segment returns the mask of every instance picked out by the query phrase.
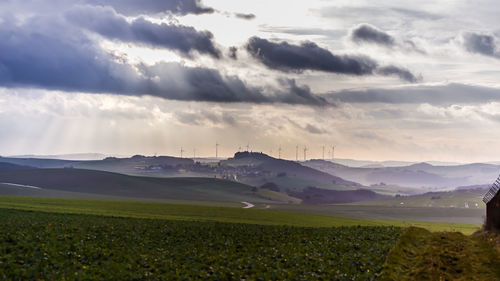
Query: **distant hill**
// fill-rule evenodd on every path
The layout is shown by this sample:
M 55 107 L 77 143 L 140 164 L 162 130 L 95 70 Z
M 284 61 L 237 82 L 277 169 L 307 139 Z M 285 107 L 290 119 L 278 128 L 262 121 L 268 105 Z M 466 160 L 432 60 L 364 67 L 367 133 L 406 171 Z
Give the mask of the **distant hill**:
M 107 157 L 106 156 L 106 155 L 98 153 L 75 153 L 73 154 L 68 154 L 46 155 L 21 155 L 9 156 L 12 158 L 27 158 L 44 159 L 48 159 L 69 160 L 101 160 Z
M 39 168 L 76 168 L 97 170 L 113 172 L 132 175 L 142 175 L 147 174 L 150 170 L 149 168 L 156 166 L 165 166 L 165 167 L 181 165 L 190 165 L 195 164 L 193 160 L 186 158 L 181 158 L 166 156 L 149 156 L 135 155 L 135 156 L 128 158 L 109 157 L 102 160 L 66 160 L 54 159 L 32 158 L 22 158 L 0 157 L 0 162 L 34 167 Z
M 311 160 L 303 163 L 303 165 L 349 180 L 355 180 L 366 185 L 372 185 L 382 183 L 388 185 L 397 185 L 407 187 L 421 187 L 447 189 L 451 189 L 458 186 L 477 185 L 492 183 L 497 177 L 500 170 L 500 166 L 489 164 L 471 164 L 448 166 L 436 166 L 426 163 L 419 163 L 401 167 L 389 167 L 357 168 L 350 167 L 322 160 Z
M 65 168 L 66 169 L 23 169 L 4 171 L 0 171 L 0 183 L 12 183 L 37 187 L 54 191 L 71 192 L 135 198 L 190 200 L 228 201 L 235 202 L 245 201 L 256 202 L 270 202 L 261 198 L 255 192 L 255 188 L 244 184 L 211 178 L 161 178 L 130 176 L 114 173 L 100 171 Z
M 238 152 L 231 158 L 220 162 L 220 166 L 240 167 L 242 169 L 246 168 L 260 174 L 251 174 L 246 177 L 240 177 L 241 181 L 252 185 L 259 186 L 268 182 L 272 182 L 278 185 L 282 191 L 289 189 L 296 189 L 301 190 L 309 186 L 313 186 L 328 189 L 342 189 L 348 187 L 348 189 L 355 189 L 361 187 L 359 183 L 351 181 L 317 170 L 313 168 L 304 166 L 296 162 L 292 161 L 274 158 L 262 153 L 248 152 Z
M 398 161 L 392 160 L 382 161 L 362 160 L 339 158 L 333 159 L 328 159 L 324 160 L 327 161 L 351 167 L 402 167 L 412 165 L 420 162 L 404 161 Z M 462 165 L 463 163 L 456 162 L 434 161 L 422 161 L 428 163 L 435 166 L 449 166 Z M 494 163 L 488 163 L 491 164 L 496 164 Z
M 6 163 L 0 162 L 0 171 L 4 171 L 19 170 L 33 168 L 31 167 L 25 166 L 8 163 Z

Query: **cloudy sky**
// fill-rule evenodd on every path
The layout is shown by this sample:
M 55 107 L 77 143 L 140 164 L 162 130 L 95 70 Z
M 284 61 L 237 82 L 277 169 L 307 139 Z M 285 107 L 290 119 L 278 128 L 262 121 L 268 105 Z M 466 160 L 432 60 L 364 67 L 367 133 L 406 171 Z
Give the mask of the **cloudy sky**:
M 294 159 L 297 144 L 303 158 L 303 147 L 308 146 L 308 158 L 321 158 L 324 145 L 326 158 L 335 144 L 335 157 L 373 160 L 450 161 L 471 162 L 500 160 L 500 33 L 498 16 L 500 8 L 494 1 L 421 1 L 411 4 L 407 1 L 337 1 L 319 0 L 299 1 L 171 0 L 167 1 L 101 0 L 2 0 L 0 7 L 0 155 L 31 154 L 55 154 L 89 152 L 124 155 L 143 154 L 179 155 L 182 146 L 186 155 L 215 156 L 215 142 L 220 142 L 219 155 L 228 156 L 249 144 L 251 150 L 277 155 L 278 147 L 282 146 L 282 157 Z

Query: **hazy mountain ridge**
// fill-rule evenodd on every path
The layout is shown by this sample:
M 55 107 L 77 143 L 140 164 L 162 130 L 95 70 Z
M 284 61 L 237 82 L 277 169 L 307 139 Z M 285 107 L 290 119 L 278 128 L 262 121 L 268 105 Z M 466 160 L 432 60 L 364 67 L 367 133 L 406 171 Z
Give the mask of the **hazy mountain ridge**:
M 363 168 L 351 167 L 327 161 L 319 160 L 311 160 L 303 163 L 303 165 L 329 173 L 343 178 L 347 180 L 351 180 L 355 179 L 359 182 L 366 185 L 374 185 L 382 183 L 389 185 L 396 185 L 410 187 L 420 187 L 449 189 L 460 186 L 476 185 L 480 185 L 492 183 L 497 177 L 500 171 L 500 167 L 496 165 L 479 163 L 449 166 L 436 166 L 426 163 L 419 163 L 401 167 Z

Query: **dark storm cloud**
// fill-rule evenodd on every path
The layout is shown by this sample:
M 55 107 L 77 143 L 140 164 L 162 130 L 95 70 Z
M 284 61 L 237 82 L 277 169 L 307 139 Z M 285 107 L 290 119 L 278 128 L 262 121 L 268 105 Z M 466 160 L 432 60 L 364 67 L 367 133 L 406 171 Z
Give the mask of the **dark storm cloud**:
M 281 79 L 280 82 L 284 87 L 284 88 L 288 89 L 288 93 L 284 99 L 285 103 L 296 104 L 308 104 L 321 106 L 324 105 L 334 105 L 331 103 L 327 102 L 324 98 L 317 95 L 313 94 L 308 86 L 297 86 L 295 79 Z
M 189 14 L 194 14 L 213 13 L 215 9 L 203 6 L 199 0 L 139 0 L 141 1 L 133 0 L 72 0 L 77 3 L 112 7 L 117 11 L 122 14 L 128 15 L 153 14 L 169 12 L 182 15 Z
M 490 35 L 471 33 L 465 33 L 462 35 L 464 48 L 469 52 L 497 58 L 500 58 L 500 54 L 497 49 L 495 37 Z
M 237 47 L 231 46 L 233 47 L 229 47 L 229 52 L 228 56 L 233 59 L 236 60 L 237 58 L 237 51 L 238 51 Z
M 300 72 L 306 70 L 316 70 L 343 74 L 360 75 L 372 74 L 377 65 L 375 61 L 367 57 L 361 56 L 341 56 L 335 55 L 312 42 L 306 42 L 299 45 L 293 45 L 286 42 L 275 43 L 258 37 L 251 37 L 246 46 L 247 51 L 255 58 L 270 68 L 290 72 Z
M 235 13 L 235 17 L 242 19 L 249 20 L 255 19 L 256 17 L 255 15 L 250 13 L 250 14 L 239 13 Z
M 327 99 L 331 99 L 334 101 L 348 103 L 376 103 L 399 104 L 420 104 L 427 103 L 435 105 L 449 106 L 456 104 L 478 104 L 492 102 L 500 102 L 500 89 L 460 84 L 449 84 L 441 86 L 424 86 L 408 87 L 396 89 L 371 89 L 355 91 L 346 90 L 332 93 L 327 95 Z
M 422 54 L 426 54 L 426 52 L 416 45 L 413 41 L 408 39 L 398 43 L 394 37 L 372 25 L 368 24 L 360 24 L 353 28 L 350 32 L 349 36 L 352 41 L 358 44 L 362 44 L 366 43 L 373 44 L 392 49 L 407 52 L 416 52 Z
M 107 53 L 77 29 L 61 22 L 47 22 L 45 18 L 25 22 L 21 25 L 14 23 L 4 23 L 0 28 L 0 82 L 3 87 L 37 88 L 92 93 L 105 93 L 129 95 L 151 95 L 167 99 L 197 101 L 225 102 L 278 103 L 317 105 L 321 102 L 327 102 L 307 91 L 301 92 L 299 87 L 294 84 L 283 85 L 281 89 L 266 89 L 273 94 L 265 95 L 263 89 L 249 86 L 237 77 L 222 75 L 218 70 L 199 67 L 187 67 L 177 63 L 160 63 L 150 66 L 146 65 L 132 66 Z
M 116 14 L 114 10 L 110 8 L 95 7 L 89 6 L 81 6 L 71 10 L 66 13 L 67 20 L 73 22 L 79 26 L 99 34 L 109 39 L 133 43 L 155 47 L 172 49 L 177 51 L 184 55 L 189 56 L 192 51 L 197 51 L 200 53 L 208 54 L 216 58 L 220 58 L 220 52 L 215 46 L 213 39 L 213 35 L 207 31 L 198 31 L 191 27 L 177 25 L 157 24 L 148 21 L 141 17 L 129 22 L 123 16 Z
M 422 79 L 418 78 L 412 73 L 408 70 L 403 68 L 392 66 L 384 66 L 386 67 L 381 67 L 376 70 L 377 73 L 381 75 L 388 76 L 396 76 L 403 80 L 413 83 L 415 83 L 421 80 Z
M 387 47 L 391 47 L 395 45 L 395 41 L 393 37 L 386 33 L 371 25 L 366 24 L 362 24 L 354 28 L 351 32 L 351 38 L 354 42 L 359 43 L 372 43 L 382 45 Z
M 313 70 L 352 75 L 372 75 L 376 73 L 383 75 L 395 75 L 409 82 L 415 82 L 414 76 L 403 75 L 407 70 L 401 69 L 395 66 L 390 66 L 383 68 L 379 68 L 377 62 L 370 58 L 365 56 L 334 55 L 328 50 L 320 47 L 312 42 L 306 42 L 299 45 L 293 45 L 286 42 L 275 43 L 258 37 L 251 37 L 246 46 L 247 51 L 255 58 L 271 69 L 275 69 L 286 72 L 301 72 L 305 70 Z
M 86 5 L 104 7 L 110 7 L 119 13 L 128 16 L 132 16 L 164 14 L 184 15 L 191 14 L 200 14 L 213 13 L 215 10 L 209 7 L 205 7 L 199 0 L 49 0 L 51 1 L 43 0 L 9 1 L 2 0 L 0 3 L 0 12 L 8 11 L 9 13 L 20 14 L 25 14 L 52 15 L 70 9 L 75 6 L 80 5 Z

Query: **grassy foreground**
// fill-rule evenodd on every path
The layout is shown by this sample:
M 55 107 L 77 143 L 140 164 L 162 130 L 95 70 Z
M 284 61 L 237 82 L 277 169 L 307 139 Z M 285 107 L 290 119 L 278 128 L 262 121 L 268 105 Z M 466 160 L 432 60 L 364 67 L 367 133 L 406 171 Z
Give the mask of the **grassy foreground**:
M 432 233 L 424 229 L 411 227 L 407 229 L 401 236 L 397 244 L 390 252 L 384 266 L 380 280 L 388 281 L 421 280 L 457 280 L 461 281 L 478 280 L 500 280 L 500 255 L 495 246 L 498 236 L 486 233 L 476 234 L 469 236 L 454 232 L 444 232 Z
M 479 229 L 478 225 L 450 223 L 418 222 L 413 222 L 382 220 L 368 220 L 347 218 L 331 216 L 268 210 L 248 209 L 190 205 L 140 202 L 93 200 L 48 198 L 5 196 L 0 196 L 0 208 L 49 212 L 77 214 L 88 214 L 121 217 L 179 220 L 212 221 L 269 225 L 284 225 L 310 227 L 355 226 L 392 226 L 405 227 L 414 226 L 426 228 L 432 231 L 458 231 L 466 234 L 470 234 Z
M 394 245 L 402 229 L 395 227 L 359 227 L 313 228 L 208 222 L 198 222 L 106 217 L 89 215 L 75 215 L 0 209 L 0 280 L 294 280 L 373 280 L 378 276 L 388 252 Z

